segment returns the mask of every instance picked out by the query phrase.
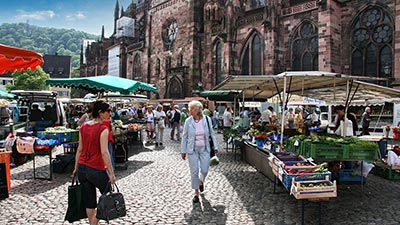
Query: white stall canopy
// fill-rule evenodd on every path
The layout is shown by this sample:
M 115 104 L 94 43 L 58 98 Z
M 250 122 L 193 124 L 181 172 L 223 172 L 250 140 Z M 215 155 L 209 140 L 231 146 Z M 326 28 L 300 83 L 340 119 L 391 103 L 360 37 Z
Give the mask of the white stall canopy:
M 219 84 L 212 90 L 243 90 L 243 96 L 247 99 L 251 98 L 264 101 L 269 98 L 284 92 L 284 87 L 286 88 L 285 93 L 298 95 L 311 98 L 322 100 L 329 104 L 336 104 L 339 102 L 346 103 L 346 99 L 350 100 L 367 101 L 374 99 L 388 99 L 396 97 L 400 97 L 400 90 L 395 89 L 365 82 L 363 81 L 376 81 L 380 80 L 385 81 L 385 78 L 376 78 L 357 76 L 352 76 L 341 74 L 328 72 L 314 71 L 297 71 L 295 72 L 286 72 L 276 75 L 246 75 L 230 76 Z

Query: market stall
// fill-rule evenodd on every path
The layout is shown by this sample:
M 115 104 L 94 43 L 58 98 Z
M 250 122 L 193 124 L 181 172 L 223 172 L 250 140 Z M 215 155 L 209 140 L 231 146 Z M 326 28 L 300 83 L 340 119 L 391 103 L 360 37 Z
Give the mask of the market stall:
M 346 106 L 346 110 L 351 101 L 381 98 L 391 98 L 395 96 L 400 96 L 400 91 L 398 90 L 364 82 L 365 81 L 383 80 L 380 78 L 356 77 L 335 73 L 315 71 L 303 71 L 299 72 L 286 72 L 273 76 L 269 75 L 261 76 L 230 76 L 214 88 L 214 90 L 242 90 L 242 95 L 243 99 L 252 97 L 265 100 L 273 96 L 278 96 L 282 107 L 286 106 L 292 94 L 313 98 L 317 98 L 324 101 L 328 104 L 331 102 L 341 102 Z M 275 171 L 272 167 L 274 163 L 271 164 L 265 163 L 260 154 L 260 147 L 264 149 L 265 145 L 261 144 L 255 148 L 247 144 L 244 149 L 246 161 L 271 178 L 269 171 Z M 372 160 L 376 159 L 377 153 L 377 148 L 375 144 L 372 150 L 368 151 L 346 147 L 338 151 L 343 153 L 342 157 L 324 158 L 323 160 Z M 284 180 L 282 175 L 281 183 L 286 182 L 285 188 L 291 191 L 302 192 L 302 187 L 298 185 L 299 182 L 295 180 Z M 331 192 L 337 184 L 329 183 L 331 178 L 318 177 L 313 181 L 333 188 L 330 191 L 330 197 L 336 197 L 336 191 Z M 294 154 L 302 153 L 318 154 L 325 149 L 330 146 L 326 144 L 317 148 L 312 145 L 308 145 L 306 152 L 298 152 Z M 283 109 L 281 112 L 281 123 L 276 128 L 280 134 L 285 134 L 285 113 Z M 274 152 L 285 152 L 284 139 L 285 135 L 280 135 L 279 146 Z M 297 199 L 308 199 L 319 198 L 319 195 L 311 195 L 293 194 Z M 255 138 L 250 138 L 246 142 L 253 140 L 256 142 Z M 276 172 L 274 177 L 281 175 L 280 173 Z M 344 135 L 344 128 L 340 133 Z M 347 127 L 346 121 L 343 127 Z M 270 165 L 267 169 L 265 164 Z M 282 170 L 282 174 L 286 173 Z

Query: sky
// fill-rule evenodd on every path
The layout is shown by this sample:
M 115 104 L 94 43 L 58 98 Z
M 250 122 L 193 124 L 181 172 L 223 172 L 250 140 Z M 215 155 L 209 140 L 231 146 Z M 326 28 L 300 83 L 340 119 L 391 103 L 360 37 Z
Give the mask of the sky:
M 24 23 L 28 22 L 29 24 L 44 27 L 64 28 L 77 30 L 97 35 L 101 35 L 102 24 L 105 28 L 105 36 L 108 37 L 112 34 L 114 27 L 114 12 L 116 0 L 34 0 L 10 0 L 1 2 L 0 9 L 0 24 L 7 23 Z M 133 0 L 119 0 L 120 10 L 122 6 L 125 10 L 132 1 Z

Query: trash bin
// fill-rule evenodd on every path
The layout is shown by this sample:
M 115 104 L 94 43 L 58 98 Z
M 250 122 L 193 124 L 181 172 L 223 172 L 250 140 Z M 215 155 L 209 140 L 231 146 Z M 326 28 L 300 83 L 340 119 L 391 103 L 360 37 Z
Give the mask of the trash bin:
M 8 191 L 10 191 L 10 186 L 11 188 L 10 181 L 10 162 L 11 152 L 7 151 L 4 150 L 6 149 L 0 149 L 0 163 L 5 163 L 6 176 L 7 184 Z

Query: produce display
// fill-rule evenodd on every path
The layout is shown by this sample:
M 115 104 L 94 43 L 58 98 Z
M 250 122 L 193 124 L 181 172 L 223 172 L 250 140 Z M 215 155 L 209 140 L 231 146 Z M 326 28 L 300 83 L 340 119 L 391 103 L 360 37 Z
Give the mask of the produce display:
M 127 129 L 135 131 L 142 130 L 146 128 L 146 125 L 140 124 L 131 124 L 133 123 L 129 124 L 126 125 Z
M 273 153 L 269 158 L 271 167 L 274 174 L 281 181 L 285 188 L 289 190 L 292 186 L 293 181 L 303 181 L 322 180 L 326 177 L 331 178 L 331 172 L 328 171 L 327 167 L 327 163 L 323 163 L 319 165 L 316 164 L 307 160 L 303 157 L 294 153 L 289 153 L 285 155 L 279 153 L 275 155 Z
M 60 127 L 49 127 L 44 130 L 46 131 L 38 131 L 36 135 L 38 139 L 52 139 L 56 140 L 56 144 L 59 144 L 69 142 L 74 142 L 78 141 L 79 137 L 79 131 L 77 130 L 59 126 Z
M 311 136 L 299 135 L 288 138 L 285 145 L 288 150 L 293 151 L 306 157 L 311 157 L 317 160 L 369 160 L 374 161 L 377 157 L 378 151 L 378 147 L 377 143 L 361 140 L 354 136 L 352 137 L 324 136 Z
M 337 188 L 336 181 L 331 182 L 327 176 L 325 180 L 321 180 L 301 181 L 297 181 L 293 180 L 293 184 L 291 189 L 291 193 L 293 194 L 296 199 L 324 199 L 328 198 L 337 197 Z

